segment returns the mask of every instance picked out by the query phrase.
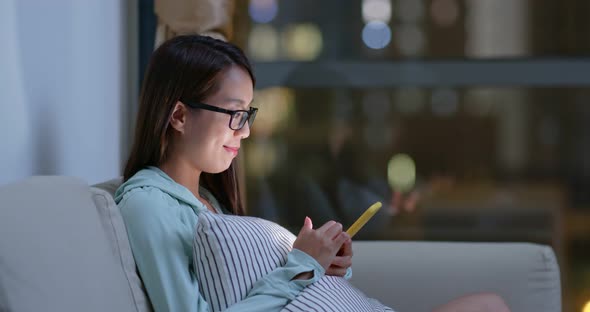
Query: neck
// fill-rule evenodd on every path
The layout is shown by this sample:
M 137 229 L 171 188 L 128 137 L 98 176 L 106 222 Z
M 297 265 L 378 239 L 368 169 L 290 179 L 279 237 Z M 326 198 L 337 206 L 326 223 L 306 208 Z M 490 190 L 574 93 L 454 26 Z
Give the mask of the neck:
M 158 167 L 163 171 L 176 182 L 182 185 L 192 192 L 196 198 L 201 199 L 199 192 L 199 182 L 201 171 L 191 166 L 188 162 L 181 159 L 175 159 L 172 157 Z

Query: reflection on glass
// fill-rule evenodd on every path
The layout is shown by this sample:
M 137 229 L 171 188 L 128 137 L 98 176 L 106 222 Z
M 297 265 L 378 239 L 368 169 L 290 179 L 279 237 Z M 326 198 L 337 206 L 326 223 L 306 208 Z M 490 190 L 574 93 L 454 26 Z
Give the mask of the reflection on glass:
M 586 181 L 584 170 L 572 171 L 568 168 L 586 168 L 586 158 L 577 155 L 588 155 L 590 140 L 582 141 L 563 138 L 590 137 L 590 128 L 584 126 L 590 113 L 583 115 L 586 104 L 577 102 L 578 96 L 567 97 L 561 89 L 487 88 L 442 89 L 414 88 L 361 90 L 349 89 L 295 89 L 273 88 L 257 91 L 255 102 L 260 104 L 259 118 L 246 145 L 247 173 L 267 179 L 282 221 L 288 223 L 300 214 L 316 214 L 320 217 L 344 220 L 359 213 L 355 210 L 380 199 L 387 206 L 392 197 L 392 188 L 405 192 L 410 186 L 407 172 L 414 172 L 413 181 L 422 181 L 422 198 L 415 212 L 428 213 L 469 206 L 470 219 L 494 212 L 495 204 L 509 210 L 503 216 L 507 222 L 513 217 L 511 209 L 532 209 L 544 215 L 543 209 L 561 209 L 563 204 L 557 199 L 541 199 L 562 192 L 572 174 L 578 174 L 575 181 Z M 385 222 L 376 235 L 392 238 L 398 233 Z M 541 190 L 538 175 L 550 177 L 549 192 Z M 523 189 L 531 189 L 529 195 L 514 193 L 511 185 L 519 185 Z M 576 206 L 590 206 L 590 199 L 575 198 Z M 423 108 L 429 94 L 433 104 L 432 111 Z M 582 193 L 589 182 L 576 182 Z M 257 193 L 249 193 L 248 199 L 256 203 Z M 392 159 L 392 155 L 411 155 L 411 161 L 401 156 Z M 539 217 L 551 227 L 551 218 Z M 561 100 L 559 108 L 554 106 L 556 97 Z M 586 89 L 575 94 L 590 94 Z M 433 229 L 439 225 L 431 218 Z M 575 129 L 587 129 L 578 135 Z M 474 222 L 473 232 L 480 228 Z M 454 181 L 451 185 L 441 181 Z M 504 184 L 509 178 L 512 184 Z M 258 185 L 259 181 L 246 185 Z
M 385 208 L 373 220 L 371 226 L 359 233 L 359 239 L 474 241 L 524 241 L 553 245 L 565 272 L 579 270 L 563 259 L 569 242 L 576 239 L 586 243 L 590 234 L 586 225 L 590 222 L 590 164 L 590 109 L 585 100 L 590 94 L 588 88 L 508 88 L 486 87 L 460 88 L 426 88 L 408 87 L 396 89 L 302 88 L 257 92 L 256 100 L 263 99 L 259 115 L 277 102 L 290 107 L 284 110 L 268 109 L 270 126 L 257 120 L 250 139 L 244 142 L 248 207 L 253 214 L 267 216 L 296 231 L 306 215 L 319 224 L 332 219 L 350 225 L 372 202 L 381 201 Z M 572 222 L 579 224 L 574 230 L 560 231 Z M 580 309 L 585 301 L 570 301 L 571 306 Z M 580 249 L 578 258 L 587 257 L 589 253 Z M 444 118 L 434 113 L 434 107 L 443 114 Z M 267 131 L 254 130 L 262 124 Z M 588 270 L 586 261 L 580 270 Z M 280 97 L 292 98 L 284 102 Z

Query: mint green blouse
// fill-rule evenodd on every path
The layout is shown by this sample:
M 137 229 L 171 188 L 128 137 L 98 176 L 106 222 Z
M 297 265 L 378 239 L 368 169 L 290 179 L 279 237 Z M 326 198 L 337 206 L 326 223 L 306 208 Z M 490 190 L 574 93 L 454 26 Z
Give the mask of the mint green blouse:
M 115 200 L 119 207 L 126 226 L 132 251 L 140 274 L 155 312 L 173 311 L 182 312 L 210 311 L 210 307 L 201 295 L 193 264 L 193 239 L 199 213 L 207 210 L 206 206 L 195 197 L 188 189 L 173 180 L 157 167 L 150 167 L 140 171 L 127 181 L 116 191 Z M 321 278 L 325 273 L 324 268 L 313 258 L 300 250 L 294 249 L 288 254 L 288 259 L 285 265 L 276 269 L 256 283 L 246 298 L 230 307 L 227 311 L 279 311 L 298 295 L 305 287 Z M 201 187 L 200 192 L 219 213 L 224 213 L 216 199 L 205 189 Z M 291 280 L 299 273 L 314 271 L 313 278 L 306 280 Z

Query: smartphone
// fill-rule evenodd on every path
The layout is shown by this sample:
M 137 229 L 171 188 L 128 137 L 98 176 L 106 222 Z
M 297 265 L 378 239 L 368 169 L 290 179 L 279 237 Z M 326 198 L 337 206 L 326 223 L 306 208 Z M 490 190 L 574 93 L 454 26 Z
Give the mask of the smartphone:
M 367 209 L 346 231 L 349 235 L 352 238 L 376 213 L 382 206 L 382 202 L 376 202 Z

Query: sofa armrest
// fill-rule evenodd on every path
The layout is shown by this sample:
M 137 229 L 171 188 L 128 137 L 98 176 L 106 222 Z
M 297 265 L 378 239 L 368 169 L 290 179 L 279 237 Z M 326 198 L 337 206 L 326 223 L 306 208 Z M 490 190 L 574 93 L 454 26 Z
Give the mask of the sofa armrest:
M 435 307 L 463 295 L 480 292 L 493 292 L 502 296 L 512 311 L 561 311 L 561 288 L 559 267 L 552 249 L 548 246 L 526 243 L 472 243 L 424 242 L 361 241 L 354 241 L 353 276 L 351 282 L 370 296 L 399 311 L 430 311 Z

